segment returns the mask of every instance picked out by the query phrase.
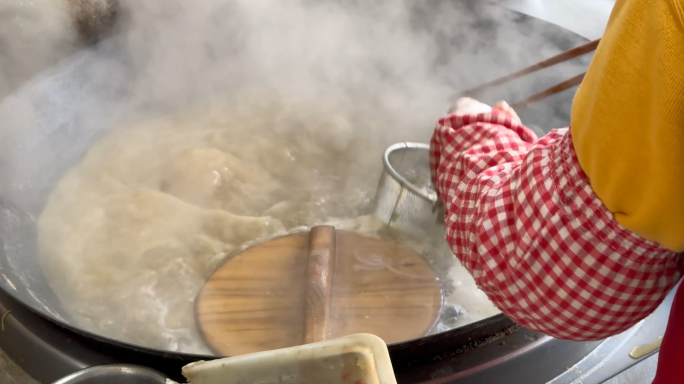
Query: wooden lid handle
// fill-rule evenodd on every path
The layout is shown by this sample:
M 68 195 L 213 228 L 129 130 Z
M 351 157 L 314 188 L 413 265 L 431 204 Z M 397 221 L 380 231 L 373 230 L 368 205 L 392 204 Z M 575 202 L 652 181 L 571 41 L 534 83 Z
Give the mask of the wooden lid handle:
M 307 273 L 306 302 L 304 325 L 304 345 L 329 339 L 330 331 L 329 320 L 332 295 L 332 286 L 335 263 L 336 236 L 334 226 L 316 226 L 311 229 L 309 240 L 309 253 Z

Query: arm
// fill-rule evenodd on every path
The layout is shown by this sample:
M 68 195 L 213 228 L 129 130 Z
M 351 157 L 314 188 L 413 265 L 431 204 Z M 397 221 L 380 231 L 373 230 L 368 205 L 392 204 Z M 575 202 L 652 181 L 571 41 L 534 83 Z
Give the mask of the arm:
M 490 112 L 475 114 L 454 113 L 438 121 L 431 144 L 431 163 L 434 184 L 445 205 L 445 223 L 447 239 L 454 253 L 473 276 L 478 285 L 502 312 L 524 326 L 556 337 L 577 340 L 597 340 L 624 331 L 653 311 L 680 277 L 676 254 L 621 227 L 593 192 L 578 163 L 568 129 L 555 131 L 539 140 L 514 116 L 495 109 Z

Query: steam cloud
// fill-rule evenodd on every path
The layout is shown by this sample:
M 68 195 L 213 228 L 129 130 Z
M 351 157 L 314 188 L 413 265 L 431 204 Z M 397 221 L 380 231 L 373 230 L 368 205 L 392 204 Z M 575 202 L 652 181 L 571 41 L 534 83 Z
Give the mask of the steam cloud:
M 495 3 L 481 0 L 345 0 L 120 0 L 114 38 L 92 48 L 94 65 L 85 65 L 80 76 L 87 80 L 90 93 L 79 106 L 79 125 L 109 128 L 124 125 L 157 113 L 213 104 L 219 95 L 234 99 L 233 107 L 248 110 L 254 106 L 245 95 L 260 94 L 289 101 L 293 105 L 317 105 L 311 111 L 333 111 L 347 122 L 333 129 L 321 126 L 311 134 L 329 141 L 324 147 L 343 151 L 350 140 L 368 141 L 367 151 L 357 154 L 371 159 L 358 162 L 376 164 L 379 173 L 381 152 L 387 144 L 402 141 L 428 142 L 436 119 L 446 111 L 453 94 L 536 62 L 582 43 L 580 38 L 500 8 Z M 18 0 L 10 0 L 15 7 L 0 5 L 0 16 L 21 11 L 30 34 L 11 36 L 13 30 L 0 20 L 0 98 L 15 89 L 23 81 L 84 45 L 68 5 L 76 2 L 61 3 L 65 8 L 47 6 L 20 9 Z M 54 155 L 67 166 L 82 154 L 58 151 L 31 157 L 34 173 L 14 165 L 25 149 L 13 148 L 7 139 L 1 146 L 0 174 L 13 181 L 32 176 L 34 180 L 59 179 L 59 172 L 41 172 L 40 168 Z M 485 103 L 504 98 L 513 101 L 584 71 L 588 57 L 579 61 L 550 69 L 530 79 L 511 84 L 487 96 Z M 573 91 L 568 91 L 519 113 L 524 122 L 548 129 L 567 125 Z M 47 193 L 31 191 L 30 182 L 24 191 L 8 181 L 0 192 L 21 207 L 34 207 Z M 155 341 L 169 349 L 193 350 L 174 339 Z M 65 127 L 64 143 L 52 145 L 73 148 L 75 139 Z M 34 137 L 28 126 L 20 135 L 27 143 Z M 244 126 L 255 135 L 269 135 L 259 127 Z M 98 89 L 125 97 L 97 96 Z M 374 184 L 378 175 L 363 175 Z M 41 41 L 40 45 L 30 47 L 30 41 Z M 51 144 L 63 137 L 55 134 Z

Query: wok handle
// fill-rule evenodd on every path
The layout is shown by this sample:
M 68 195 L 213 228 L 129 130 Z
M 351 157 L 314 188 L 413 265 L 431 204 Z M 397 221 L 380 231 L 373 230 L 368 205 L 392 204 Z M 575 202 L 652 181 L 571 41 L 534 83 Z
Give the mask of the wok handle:
M 307 272 L 306 303 L 304 325 L 304 344 L 314 343 L 328 339 L 330 335 L 329 321 L 332 296 L 332 287 L 335 263 L 336 243 L 336 237 L 335 228 L 331 226 L 316 226 L 311 229 L 309 237 L 309 254 Z

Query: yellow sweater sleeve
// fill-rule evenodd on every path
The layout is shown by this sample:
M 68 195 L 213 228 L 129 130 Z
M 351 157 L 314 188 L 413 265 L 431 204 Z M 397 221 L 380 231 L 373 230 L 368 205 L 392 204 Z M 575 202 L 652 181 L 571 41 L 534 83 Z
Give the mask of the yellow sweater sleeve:
M 684 252 L 684 0 L 617 0 L 606 31 L 584 80 L 573 102 L 571 121 L 572 138 L 580 165 L 588 177 L 594 191 L 622 226 L 673 251 Z

